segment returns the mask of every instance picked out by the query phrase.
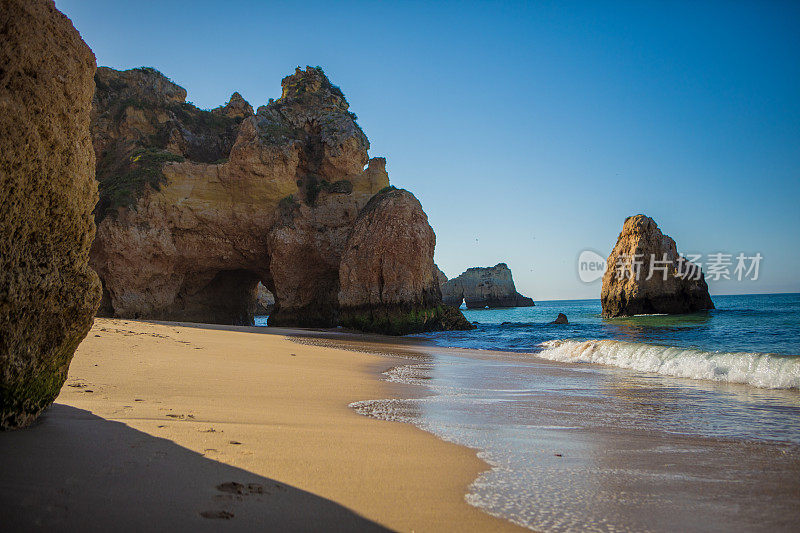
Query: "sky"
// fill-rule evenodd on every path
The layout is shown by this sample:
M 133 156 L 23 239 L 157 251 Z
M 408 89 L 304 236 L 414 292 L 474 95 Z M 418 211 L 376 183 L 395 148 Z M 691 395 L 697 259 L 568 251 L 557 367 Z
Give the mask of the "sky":
M 578 255 L 588 249 L 607 257 L 627 216 L 644 212 L 677 242 L 680 253 L 702 254 L 703 265 L 716 253 L 732 254 L 731 279 L 708 280 L 711 294 L 800 292 L 800 27 L 800 2 L 463 2 L 217 2 L 56 0 L 57 7 L 70 17 L 101 65 L 121 69 L 152 65 L 188 91 L 188 100 L 205 109 L 221 105 L 237 90 L 255 107 L 280 96 L 280 80 L 298 66 L 321 65 L 333 83 L 341 87 L 371 143 L 370 156 L 386 156 L 391 184 L 411 190 L 420 200 L 437 235 L 436 262 L 450 278 L 470 267 L 508 263 L 519 291 L 537 300 L 599 298 L 600 282 L 582 283 L 578 273 Z M 761 256 L 758 279 L 736 280 L 733 271 L 739 253 Z

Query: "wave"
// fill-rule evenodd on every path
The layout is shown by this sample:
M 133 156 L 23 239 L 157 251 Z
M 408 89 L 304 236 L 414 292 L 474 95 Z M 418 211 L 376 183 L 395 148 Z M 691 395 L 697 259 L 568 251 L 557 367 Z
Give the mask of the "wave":
M 800 389 L 800 357 L 765 353 L 712 352 L 693 349 L 609 340 L 590 340 L 586 341 L 564 340 L 553 340 L 540 343 L 542 351 L 534 354 L 538 357 L 555 361 L 573 363 L 594 363 L 678 377 L 744 384 L 763 388 L 780 389 Z

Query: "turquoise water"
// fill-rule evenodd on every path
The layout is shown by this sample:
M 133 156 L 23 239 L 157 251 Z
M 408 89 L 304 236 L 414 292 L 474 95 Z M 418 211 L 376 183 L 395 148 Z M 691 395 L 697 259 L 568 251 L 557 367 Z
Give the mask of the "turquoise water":
M 800 294 L 714 297 L 717 310 L 698 315 L 637 317 L 603 321 L 598 300 L 538 302 L 536 307 L 496 310 L 464 310 L 468 320 L 479 322 L 476 331 L 424 334 L 435 346 L 427 350 L 430 359 L 390 369 L 384 377 L 389 381 L 425 387 L 432 395 L 408 400 L 385 399 L 357 402 L 351 406 L 365 416 L 409 422 L 444 439 L 477 449 L 492 468 L 471 484 L 466 501 L 490 513 L 538 531 L 797 531 L 800 524 L 800 356 Z M 569 317 L 570 325 L 549 324 L 561 311 Z M 487 352 L 453 350 L 445 347 L 476 348 Z
M 537 302 L 535 307 L 485 310 L 462 310 L 469 321 L 478 322 L 478 329 L 470 332 L 447 332 L 430 336 L 438 343 L 454 346 L 511 351 L 531 351 L 542 342 L 555 339 L 611 339 L 630 342 L 643 342 L 712 351 L 743 352 L 761 352 L 800 356 L 800 294 L 717 296 L 713 298 L 717 309 L 707 312 L 688 315 L 656 315 L 606 320 L 601 318 L 600 300 L 574 300 Z M 550 325 L 560 311 L 571 321 L 568 325 Z
M 462 332 L 444 332 L 420 335 L 441 346 L 533 353 L 542 358 L 569 363 L 595 363 L 680 377 L 742 383 L 760 387 L 800 389 L 800 294 L 716 296 L 714 300 L 717 309 L 702 313 L 675 316 L 655 315 L 608 320 L 601 318 L 600 300 L 582 300 L 538 302 L 535 307 L 487 310 L 463 310 L 466 317 L 477 324 L 477 330 Z M 559 312 L 566 314 L 570 323 L 566 325 L 551 324 Z

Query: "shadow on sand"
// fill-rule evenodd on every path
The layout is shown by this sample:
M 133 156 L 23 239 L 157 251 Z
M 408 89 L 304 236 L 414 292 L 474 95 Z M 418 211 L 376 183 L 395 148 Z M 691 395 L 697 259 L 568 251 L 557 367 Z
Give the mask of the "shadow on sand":
M 61 531 L 130 531 L 135 530 L 208 531 L 388 531 L 383 527 L 360 516 L 338 504 L 307 492 L 207 458 L 169 441 L 96 416 L 87 411 L 55 403 L 34 426 L 25 430 L 0 433 L 0 528 L 4 531 L 34 530 Z

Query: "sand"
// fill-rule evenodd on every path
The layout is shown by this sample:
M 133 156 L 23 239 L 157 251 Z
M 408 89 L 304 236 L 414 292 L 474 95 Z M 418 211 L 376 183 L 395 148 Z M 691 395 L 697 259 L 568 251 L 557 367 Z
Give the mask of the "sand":
M 126 320 L 96 319 L 93 329 L 77 351 L 64 388 L 55 403 L 32 429 L 0 434 L 0 522 L 8 528 L 37 526 L 49 530 L 130 530 L 153 529 L 200 530 L 306 530 L 497 531 L 517 529 L 513 524 L 490 516 L 464 502 L 468 485 L 488 466 L 469 449 L 447 443 L 410 425 L 376 420 L 356 414 L 347 404 L 358 400 L 415 396 L 425 392 L 379 380 L 381 372 L 409 361 L 400 358 L 298 343 L 287 336 L 309 333 L 264 329 L 154 323 Z M 362 348 L 391 352 L 393 347 L 365 337 Z

